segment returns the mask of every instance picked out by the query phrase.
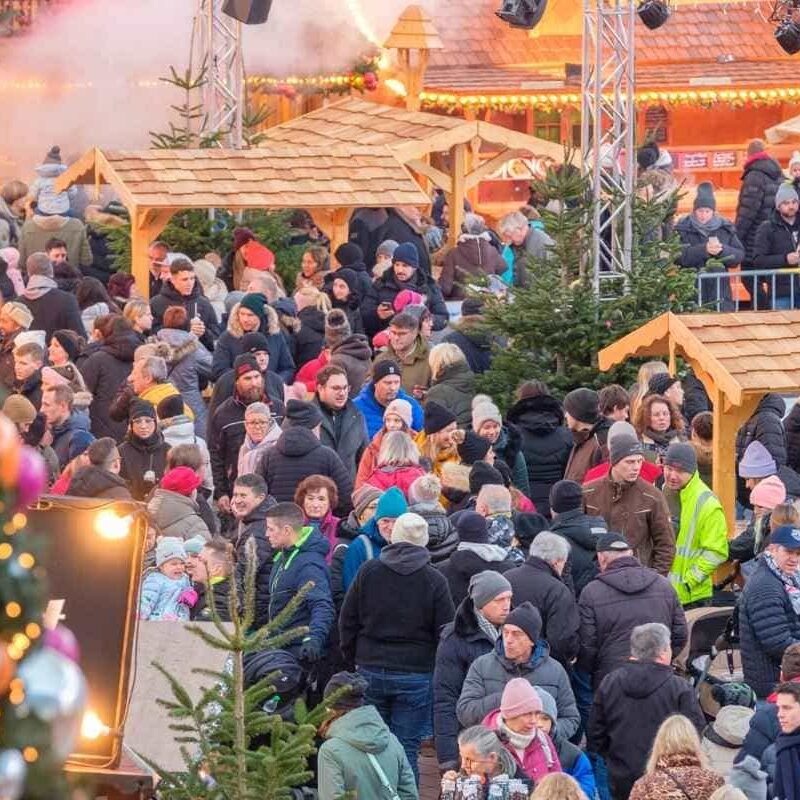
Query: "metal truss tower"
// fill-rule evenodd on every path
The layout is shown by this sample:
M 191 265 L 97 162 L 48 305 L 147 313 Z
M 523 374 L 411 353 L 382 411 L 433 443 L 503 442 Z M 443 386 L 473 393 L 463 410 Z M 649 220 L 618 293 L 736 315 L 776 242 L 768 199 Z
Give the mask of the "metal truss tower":
M 205 64 L 207 68 L 207 81 L 202 90 L 203 110 L 208 116 L 207 133 L 222 131 L 220 143 L 222 147 L 241 148 L 243 143 L 242 120 L 244 109 L 244 69 L 242 53 L 242 24 L 222 12 L 223 0 L 197 0 L 197 9 L 194 22 L 195 63 L 199 65 Z
M 627 273 L 631 267 L 633 197 L 635 186 L 635 110 L 634 106 L 635 66 L 634 34 L 636 14 L 634 0 L 584 0 L 582 88 L 582 168 L 590 179 L 594 205 L 592 258 L 595 291 L 599 293 L 601 276 L 618 276 Z

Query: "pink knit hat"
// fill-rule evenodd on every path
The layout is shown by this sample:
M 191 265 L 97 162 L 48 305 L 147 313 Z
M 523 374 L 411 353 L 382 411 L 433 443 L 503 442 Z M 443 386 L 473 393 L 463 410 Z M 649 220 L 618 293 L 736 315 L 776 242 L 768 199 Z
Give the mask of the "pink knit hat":
M 393 303 L 394 310 L 399 313 L 409 305 L 421 305 L 425 303 L 425 295 L 406 289 L 399 292 L 396 296 Z
M 528 713 L 541 711 L 543 707 L 540 697 L 532 685 L 525 678 L 514 678 L 507 683 L 502 694 L 500 711 L 504 719 L 510 719 Z
M 777 476 L 773 475 L 764 479 L 753 488 L 750 493 L 750 501 L 752 505 L 772 510 L 778 505 L 786 501 L 787 493 L 784 483 Z

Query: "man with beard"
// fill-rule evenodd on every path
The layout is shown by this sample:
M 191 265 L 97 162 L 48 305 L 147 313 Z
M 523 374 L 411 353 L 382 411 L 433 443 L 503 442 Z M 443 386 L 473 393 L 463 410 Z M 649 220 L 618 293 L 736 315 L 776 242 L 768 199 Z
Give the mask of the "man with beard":
M 257 401 L 266 402 L 264 391 L 264 380 L 256 358 L 251 354 L 242 354 L 236 358 L 233 369 L 235 377 L 233 396 L 221 403 L 210 418 L 208 430 L 208 442 L 217 503 L 220 511 L 226 513 L 230 512 L 231 489 L 237 477 L 239 451 L 245 437 L 244 417 L 246 407 Z

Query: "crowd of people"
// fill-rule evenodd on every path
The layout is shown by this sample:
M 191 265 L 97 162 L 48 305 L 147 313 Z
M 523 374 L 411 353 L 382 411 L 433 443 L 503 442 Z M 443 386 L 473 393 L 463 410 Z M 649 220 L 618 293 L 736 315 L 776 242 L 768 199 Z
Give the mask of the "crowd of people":
M 703 385 L 691 374 L 672 376 L 662 361 L 645 362 L 633 387 L 578 388 L 559 398 L 541 382 L 522 375 L 516 401 L 504 412 L 476 386 L 499 342 L 483 327 L 481 294 L 468 289 L 471 277 L 493 275 L 510 287 L 527 285 L 530 255 L 546 255 L 550 238 L 532 206 L 505 216 L 494 231 L 470 211 L 457 245 L 439 258 L 433 249 L 447 223 L 447 203 L 438 198 L 430 222 L 409 208 L 362 209 L 353 216 L 349 241 L 329 253 L 325 235 L 300 213 L 294 231 L 306 248 L 294 287 L 280 281 L 272 252 L 247 228 L 236 228 L 230 250 L 193 261 L 159 240 L 149 245 L 149 301 L 129 275 L 112 271 L 103 232 L 121 213 L 117 206 L 76 210 L 73 194 L 52 188 L 64 165 L 53 147 L 30 187 L 15 181 L 2 188 L 0 270 L 0 383 L 6 395 L 3 412 L 47 462 L 50 494 L 144 503 L 149 523 L 139 616 L 148 621 L 226 619 L 243 600 L 248 562 L 255 577 L 255 625 L 303 632 L 281 650 L 250 655 L 248 680 L 284 670 L 282 702 L 301 696 L 319 700 L 349 686 L 320 730 L 317 796 L 418 798 L 420 752 L 436 752 L 443 798 L 498 797 L 722 800 L 798 797 L 800 743 L 800 410 L 769 394 L 739 432 L 736 447 L 743 532 L 735 535 L 711 486 L 713 418 Z M 687 641 L 687 615 L 714 602 L 714 573 L 731 560 L 746 581 L 738 601 L 743 671 L 755 703 L 726 707 L 709 723 L 689 682 L 670 666 Z M 713 192 L 701 185 L 693 214 L 678 223 L 686 266 L 702 267 L 698 247 L 715 259 L 744 250 L 734 230 L 715 215 Z M 794 189 L 782 186 L 769 202 L 784 219 Z M 759 253 L 769 221 L 744 242 Z M 461 300 L 459 321 L 452 322 L 445 298 Z M 751 169 L 765 171 L 767 159 L 754 150 Z M 741 203 L 756 203 L 748 187 Z

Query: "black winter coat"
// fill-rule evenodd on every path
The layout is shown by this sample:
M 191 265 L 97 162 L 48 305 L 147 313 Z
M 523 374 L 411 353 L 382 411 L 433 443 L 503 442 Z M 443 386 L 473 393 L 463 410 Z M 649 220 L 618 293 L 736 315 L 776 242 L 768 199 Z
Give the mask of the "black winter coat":
M 426 298 L 425 304 L 433 316 L 433 330 L 443 330 L 449 321 L 449 313 L 440 290 L 428 273 L 421 269 L 416 269 L 408 282 L 399 282 L 395 276 L 394 271 L 390 269 L 374 282 L 363 299 L 361 307 L 362 318 L 367 336 L 372 337 L 389 326 L 389 319 L 381 319 L 377 314 L 377 308 L 382 302 L 392 303 L 401 291 L 408 290 L 421 294 Z
M 187 296 L 181 295 L 171 283 L 165 283 L 159 294 L 151 299 L 150 304 L 153 317 L 153 328 L 151 332 L 155 333 L 162 327 L 164 312 L 171 306 L 179 306 L 185 309 L 190 320 L 195 317 L 199 317 L 205 325 L 205 331 L 200 341 L 209 351 L 213 353 L 215 343 L 220 334 L 220 326 L 217 320 L 216 313 L 210 303 L 203 294 L 200 284 L 196 282 L 191 293 Z
M 272 567 L 274 552 L 266 536 L 266 526 L 265 522 L 267 510 L 277 502 L 272 496 L 268 497 L 239 522 L 235 535 L 234 546 L 236 565 L 235 574 L 238 594 L 240 598 L 244 598 L 247 561 L 248 542 L 252 540 L 255 544 L 256 565 L 255 586 L 255 615 L 254 628 L 258 629 L 269 621 L 269 578 Z
M 630 635 L 635 626 L 658 621 L 670 628 L 673 653 L 679 653 L 687 640 L 687 626 L 683 609 L 670 582 L 653 570 L 645 567 L 633 556 L 617 559 L 585 587 L 579 601 L 579 611 L 581 619 L 580 636 L 581 645 L 577 665 L 580 670 L 593 675 L 593 684 L 596 688 L 605 676 L 626 661 L 630 654 Z
M 773 692 L 779 678 L 781 658 L 787 646 L 800 642 L 800 619 L 793 609 L 784 584 L 771 571 L 765 561 L 760 559 L 755 571 L 747 581 L 739 603 L 740 613 L 740 634 L 742 662 L 745 682 L 751 687 L 759 698 L 763 699 Z
M 69 485 L 68 495 L 78 497 L 126 500 L 130 501 L 132 497 L 124 480 L 119 476 L 109 471 L 93 465 L 89 465 L 80 469 L 72 478 Z
M 648 756 L 659 727 L 666 718 L 676 713 L 687 716 L 700 734 L 705 726 L 705 718 L 690 684 L 675 674 L 670 666 L 649 662 L 630 662 L 610 673 L 595 690 L 594 700 L 587 731 L 587 749 L 605 757 L 609 774 L 612 797 L 627 798 L 634 782 L 643 774 Z
M 207 441 L 214 484 L 214 497 L 231 496 L 232 488 L 238 474 L 238 454 L 245 437 L 244 418 L 246 406 L 237 396 L 232 396 L 220 404 L 209 418 L 207 433 Z
M 301 310 L 297 316 L 301 323 L 300 328 L 294 335 L 292 340 L 293 352 L 293 358 L 296 366 L 300 368 L 309 361 L 318 357 L 324 345 L 325 333 L 325 313 L 314 307 L 309 307 Z
M 289 347 L 287 339 L 282 332 L 272 333 L 262 331 L 267 339 L 269 358 L 269 367 L 271 371 L 277 373 L 283 381 L 291 383 L 295 372 L 295 365 Z M 213 353 L 212 368 L 212 379 L 216 380 L 226 372 L 232 369 L 235 358 L 243 352 L 242 336 L 236 336 L 229 330 L 225 330 L 218 339 Z
M 493 341 L 488 335 L 477 330 L 474 325 L 462 319 L 452 330 L 443 336 L 442 342 L 455 344 L 463 353 L 472 372 L 477 375 L 485 372 L 491 367 Z
M 111 420 L 110 411 L 112 402 L 117 395 L 119 387 L 125 384 L 132 370 L 134 352 L 141 342 L 135 331 L 131 330 L 113 334 L 80 365 L 80 370 L 88 390 L 92 395 L 92 401 L 89 409 L 91 420 L 91 431 L 96 438 L 110 437 L 119 442 L 124 438 L 128 422 Z
M 300 481 L 311 475 L 323 475 L 332 479 L 338 488 L 339 504 L 335 512 L 339 517 L 346 517 L 352 509 L 351 495 L 353 488 L 353 482 L 347 470 L 336 452 L 322 444 L 312 431 L 299 427 L 290 427 L 283 432 L 274 445 L 266 453 L 261 463 L 261 474 L 265 479 L 271 495 L 281 502 L 293 502 L 295 491 Z
M 36 372 L 23 382 L 15 381 L 12 393 L 21 395 L 27 398 L 34 406 L 38 411 L 41 407 L 42 393 L 42 385 L 41 370 L 37 370 Z
M 738 431 L 736 441 L 736 457 L 737 465 L 741 460 L 748 445 L 754 441 L 758 441 L 768 450 L 779 467 L 787 464 L 787 439 L 782 420 L 785 410 L 785 402 L 778 394 L 768 394 L 763 397 L 754 413 Z M 737 470 L 737 497 L 742 504 L 749 505 L 749 493 L 746 489 L 744 479 L 740 478 Z
M 680 254 L 676 261 L 679 266 L 704 271 L 707 260 L 711 258 L 724 261 L 726 267 L 741 264 L 745 254 L 744 248 L 737 235 L 735 226 L 728 219 L 721 219 L 719 227 L 711 231 L 704 231 L 693 224 L 691 215 L 687 215 L 679 220 L 675 227 L 682 246 Z M 723 248 L 721 253 L 712 257 L 705 251 L 710 236 L 716 237 L 719 241 Z
M 502 561 L 487 561 L 479 557 L 478 553 L 468 550 L 457 550 L 446 560 L 436 565 L 447 580 L 454 604 L 458 605 L 467 597 L 470 578 L 479 572 L 490 570 L 503 573 L 515 566 L 519 563 L 509 559 Z
M 792 469 L 796 471 L 800 471 L 800 404 L 795 404 L 789 414 L 783 421 L 784 428 L 786 435 L 787 459 L 787 465 Z
M 121 460 L 120 476 L 127 482 L 131 489 L 134 500 L 144 500 L 149 493 L 163 476 L 166 469 L 166 459 L 170 446 L 165 442 L 161 433 L 157 431 L 147 442 L 129 433 L 125 440 L 118 448 Z M 148 472 L 154 473 L 154 482 L 146 481 L 144 476 Z
M 55 288 L 49 290 L 36 299 L 29 299 L 23 295 L 19 300 L 29 308 L 33 317 L 29 330 L 43 330 L 45 334 L 45 339 L 48 344 L 55 330 L 67 329 L 73 331 L 81 337 L 85 337 L 86 333 L 81 314 L 75 295 Z
M 780 732 L 780 727 L 777 715 L 777 706 L 773 703 L 769 703 L 757 709 L 750 720 L 748 732 L 735 759 L 735 763 L 739 763 L 748 755 L 754 756 L 760 763 L 767 748 L 774 744 Z
M 313 402 L 317 405 L 322 415 L 322 424 L 320 432 L 320 440 L 322 444 L 337 453 L 348 472 L 352 481 L 355 481 L 357 470 L 362 454 L 369 444 L 365 419 L 360 410 L 349 399 L 342 411 L 334 412 L 316 397 Z
M 378 557 L 364 563 L 346 593 L 339 621 L 340 643 L 345 662 L 369 668 L 381 668 L 413 673 L 433 673 L 438 642 L 442 629 L 454 618 L 454 608 L 445 579 L 430 563 L 430 557 L 426 549 L 403 542 L 385 546 Z
M 774 202 L 778 187 L 783 179 L 783 172 L 778 162 L 764 153 L 759 153 L 747 160 L 741 179 L 742 183 L 738 200 L 735 222 L 738 237 L 745 249 L 745 266 L 753 263 L 756 233 L 759 226 L 775 209 Z
M 573 445 L 573 440 L 569 431 L 564 425 L 564 414 L 562 404 L 550 395 L 541 396 L 519 400 L 508 412 L 507 419 L 519 428 L 523 437 L 522 450 L 526 460 L 530 485 L 530 498 L 534 503 L 538 512 L 548 517 L 550 513 L 549 496 L 551 486 L 563 478 Z
M 607 531 L 607 524 L 603 518 L 586 514 L 581 508 L 554 515 L 550 530 L 568 540 L 571 546 L 570 555 L 571 574 L 577 598 L 579 597 L 586 585 L 598 575 L 598 569 L 596 554 L 596 540 L 598 535 Z
M 800 215 L 796 216 L 794 224 L 787 223 L 777 210 L 773 209 L 768 218 L 758 226 L 754 241 L 753 262 L 755 267 L 760 270 L 774 270 L 790 266 L 786 257 L 788 253 L 796 251 L 800 242 Z M 777 289 L 782 290 L 785 286 L 788 290 L 788 280 L 779 279 L 777 281 Z
M 550 654 L 566 668 L 577 655 L 580 647 L 579 633 L 580 619 L 575 596 L 549 564 L 537 556 L 530 556 L 525 563 L 504 573 L 512 586 L 514 608 L 525 602 L 530 602 L 539 610 L 543 622 L 541 636 L 550 644 Z
M 369 248 L 364 250 L 366 264 L 374 264 L 377 247 L 386 240 L 393 240 L 400 244 L 409 242 L 415 245 L 418 253 L 420 268 L 426 275 L 431 276 L 431 264 L 429 252 L 424 238 L 393 208 L 387 208 L 387 218 L 383 225 L 374 232 L 369 240 Z
M 232 587 L 232 582 L 230 578 L 226 578 L 213 585 L 213 598 L 214 608 L 221 622 L 231 622 L 229 600 Z M 197 602 L 190 612 L 190 618 L 194 621 L 209 621 L 213 619 L 212 613 L 209 604 L 210 592 L 206 584 L 194 583 L 193 588 L 199 593 Z
M 438 762 L 441 769 L 458 769 L 459 753 L 457 739 L 460 729 L 455 708 L 471 663 L 480 656 L 492 651 L 495 644 L 478 624 L 472 599 L 467 597 L 458 605 L 453 622 L 444 627 L 437 651 L 433 682 L 435 743 Z

